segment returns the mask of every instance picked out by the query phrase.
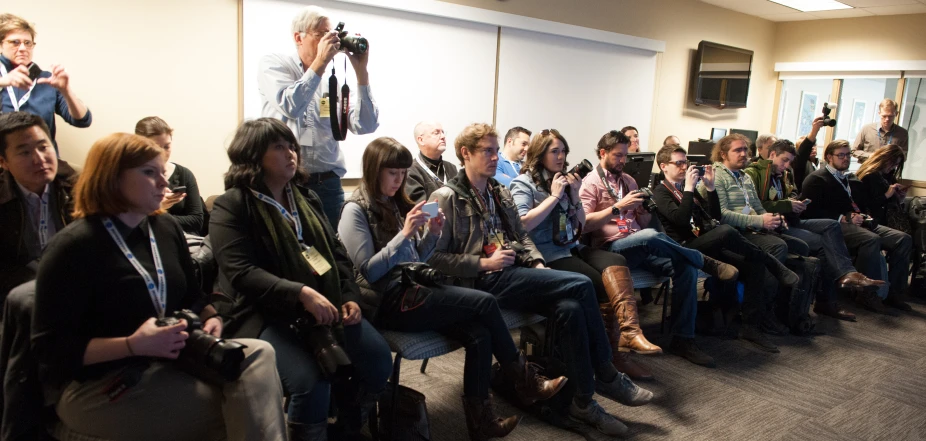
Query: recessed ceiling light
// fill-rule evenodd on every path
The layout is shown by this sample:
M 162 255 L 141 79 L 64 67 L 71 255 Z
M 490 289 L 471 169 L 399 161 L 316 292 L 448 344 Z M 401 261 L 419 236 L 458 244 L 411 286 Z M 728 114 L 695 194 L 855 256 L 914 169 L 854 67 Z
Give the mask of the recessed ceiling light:
M 780 4 L 784 6 L 804 12 L 821 11 L 845 9 L 850 9 L 853 7 L 834 0 L 769 0 L 769 1 Z

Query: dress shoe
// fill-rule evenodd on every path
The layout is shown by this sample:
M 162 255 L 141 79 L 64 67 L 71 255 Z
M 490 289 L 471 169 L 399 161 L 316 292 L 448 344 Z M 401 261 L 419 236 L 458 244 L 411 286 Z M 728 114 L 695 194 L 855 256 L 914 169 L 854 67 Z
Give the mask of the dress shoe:
M 502 417 L 497 415 L 494 403 L 491 396 L 487 399 L 463 396 L 462 399 L 468 434 L 471 441 L 481 441 L 495 438 L 504 437 L 514 430 L 522 418 L 519 416 Z
M 504 365 L 504 373 L 506 378 L 514 384 L 514 388 L 519 399 L 526 405 L 530 405 L 537 401 L 546 400 L 554 396 L 562 389 L 568 378 L 561 376 L 556 378 L 550 379 L 539 374 L 539 368 L 536 364 L 528 362 L 523 351 L 519 351 L 517 360 Z
M 702 351 L 696 344 L 694 338 L 686 338 L 675 336 L 670 343 L 668 351 L 674 354 L 682 357 L 690 361 L 695 364 L 711 368 L 717 367 L 713 358 Z
M 652 372 L 644 366 L 635 362 L 631 357 L 630 352 L 613 352 L 612 361 L 613 364 L 618 371 L 625 374 L 634 380 L 650 380 L 654 379 Z
M 882 299 L 875 293 L 865 291 L 867 292 L 858 293 L 855 298 L 856 302 L 861 306 L 868 310 L 878 313 L 891 316 L 897 316 L 897 314 L 884 306 Z
M 712 258 L 705 255 L 703 258 L 704 262 L 702 270 L 709 275 L 717 277 L 720 281 L 727 282 L 732 282 L 737 280 L 739 273 L 738 269 L 731 265 Z
M 743 325 L 740 330 L 739 337 L 744 340 L 752 342 L 761 349 L 770 353 L 781 353 L 777 346 L 768 339 L 768 337 L 755 326 Z
M 782 323 L 771 313 L 769 313 L 760 321 L 758 328 L 763 332 L 768 334 L 780 336 L 787 335 L 790 330 L 787 326 Z
M 857 321 L 856 315 L 852 313 L 840 308 L 837 302 L 816 302 L 813 311 L 817 314 L 832 317 L 841 320 L 853 322 Z
M 878 290 L 879 287 L 885 285 L 884 281 L 870 279 L 864 275 L 858 272 L 850 272 L 836 281 L 836 286 L 838 289 L 858 292 L 863 291 L 873 292 Z

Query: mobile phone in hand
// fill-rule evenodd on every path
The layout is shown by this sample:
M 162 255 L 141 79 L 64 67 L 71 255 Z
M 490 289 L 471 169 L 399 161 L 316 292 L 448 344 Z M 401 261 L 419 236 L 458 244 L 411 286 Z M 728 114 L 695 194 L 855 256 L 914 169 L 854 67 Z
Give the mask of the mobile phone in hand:
M 185 186 L 179 186 L 172 189 L 171 190 L 172 193 L 186 193 L 187 189 L 187 187 Z
M 811 199 L 807 198 L 805 198 L 802 202 L 805 206 L 810 204 L 812 201 Z
M 30 67 L 29 68 L 29 77 L 33 82 L 40 78 L 41 74 L 42 74 L 42 70 L 36 63 L 32 63 Z
M 429 218 L 433 218 L 438 216 L 438 202 L 431 202 L 423 205 L 421 211 L 427 214 Z

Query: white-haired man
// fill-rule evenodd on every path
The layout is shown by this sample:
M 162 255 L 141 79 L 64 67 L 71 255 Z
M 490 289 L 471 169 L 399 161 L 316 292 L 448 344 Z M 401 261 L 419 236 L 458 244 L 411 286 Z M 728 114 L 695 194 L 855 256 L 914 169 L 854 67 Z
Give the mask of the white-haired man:
M 301 145 L 301 163 L 309 174 L 308 185 L 321 199 L 329 221 L 336 229 L 344 199 L 344 194 L 340 179 L 346 172 L 345 159 L 331 130 L 331 118 L 339 118 L 336 104 L 329 101 L 327 90 L 328 78 L 324 76 L 326 68 L 340 50 L 340 40 L 324 10 L 315 6 L 308 6 L 293 19 L 292 34 L 296 49 L 295 53 L 266 55 L 259 61 L 258 84 L 262 102 L 262 116 L 277 118 L 285 122 L 293 131 Z M 357 78 L 357 87 L 350 104 L 347 124 L 351 132 L 358 134 L 372 133 L 378 126 L 378 110 L 371 94 L 367 65 L 369 52 L 347 54 Z

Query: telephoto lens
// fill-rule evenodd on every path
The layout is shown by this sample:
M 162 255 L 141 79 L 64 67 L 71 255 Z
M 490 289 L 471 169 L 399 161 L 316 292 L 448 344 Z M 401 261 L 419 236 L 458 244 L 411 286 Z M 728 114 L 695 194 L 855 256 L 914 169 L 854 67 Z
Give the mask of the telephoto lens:
M 584 158 L 579 164 L 577 164 L 571 169 L 566 173 L 571 174 L 579 174 L 580 179 L 584 179 L 587 174 L 593 169 L 593 167 L 590 161 Z

